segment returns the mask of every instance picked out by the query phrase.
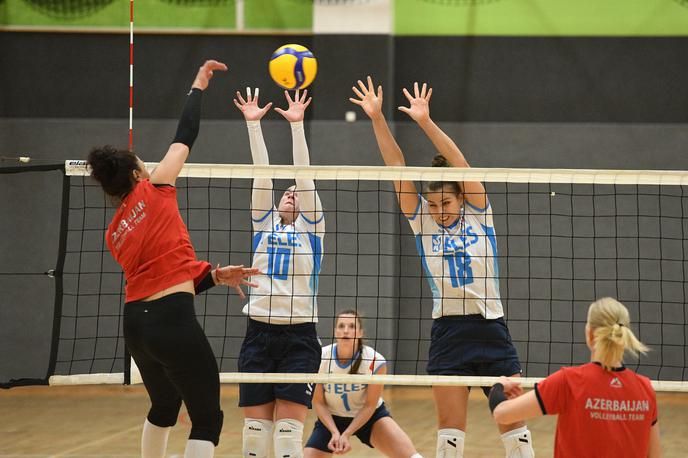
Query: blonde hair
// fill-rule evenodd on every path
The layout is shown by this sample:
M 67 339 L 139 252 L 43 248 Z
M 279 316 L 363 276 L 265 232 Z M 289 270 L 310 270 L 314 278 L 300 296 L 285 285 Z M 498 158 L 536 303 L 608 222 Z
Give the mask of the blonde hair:
M 630 328 L 630 320 L 627 308 L 615 299 L 606 297 L 591 304 L 588 311 L 587 324 L 593 332 L 593 342 L 594 354 L 604 368 L 608 370 L 617 362 L 623 360 L 624 352 L 628 351 L 635 356 L 647 353 L 649 349 L 638 340 Z

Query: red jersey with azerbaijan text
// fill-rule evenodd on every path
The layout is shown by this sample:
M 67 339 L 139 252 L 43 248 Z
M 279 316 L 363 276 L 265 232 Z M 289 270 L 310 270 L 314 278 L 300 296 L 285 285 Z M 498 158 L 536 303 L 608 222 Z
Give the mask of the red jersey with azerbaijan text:
M 558 414 L 555 444 L 555 458 L 571 458 L 594 457 L 598 458 L 637 457 L 647 458 L 649 445 L 650 429 L 657 421 L 657 409 L 655 393 L 649 379 L 625 368 L 606 371 L 597 363 L 590 363 L 580 366 L 563 368 L 534 386 L 543 414 Z
M 178 210 L 176 188 L 172 186 L 156 187 L 147 179 L 137 183 L 135 187 L 124 199 L 107 229 L 106 240 L 110 252 L 123 269 L 126 281 L 126 302 L 136 301 L 147 297 L 157 292 L 188 280 L 193 280 L 196 285 L 211 270 L 210 263 L 197 260 L 187 229 Z

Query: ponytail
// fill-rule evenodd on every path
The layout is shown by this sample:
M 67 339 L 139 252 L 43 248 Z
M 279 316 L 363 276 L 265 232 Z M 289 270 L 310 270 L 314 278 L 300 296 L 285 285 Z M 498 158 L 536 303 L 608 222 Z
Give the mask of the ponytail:
M 622 361 L 626 350 L 634 356 L 647 353 L 649 349 L 638 340 L 630 328 L 630 320 L 628 310 L 624 305 L 612 298 L 606 297 L 595 302 L 589 307 L 587 324 L 593 332 L 593 342 L 594 354 L 604 368 L 608 370 L 618 361 Z

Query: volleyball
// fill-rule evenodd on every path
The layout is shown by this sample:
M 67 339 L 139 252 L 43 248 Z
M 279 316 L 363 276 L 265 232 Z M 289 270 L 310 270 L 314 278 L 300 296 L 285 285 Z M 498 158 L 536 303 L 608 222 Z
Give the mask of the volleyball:
M 269 62 L 269 72 L 272 79 L 280 86 L 286 89 L 291 90 L 302 89 L 308 87 L 313 81 L 317 73 L 317 61 L 312 52 L 306 47 L 296 44 L 288 44 L 280 47 L 273 52 Z

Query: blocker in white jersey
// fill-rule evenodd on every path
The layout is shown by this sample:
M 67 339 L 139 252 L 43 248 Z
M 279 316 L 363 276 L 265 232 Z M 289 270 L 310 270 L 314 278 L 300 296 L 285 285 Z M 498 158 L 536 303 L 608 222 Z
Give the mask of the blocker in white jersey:
M 488 202 L 486 207 L 481 209 L 464 200 L 459 218 L 446 227 L 435 221 L 428 207 L 428 201 L 419 195 L 416 213 L 407 218 L 416 237 L 416 246 L 433 295 L 433 310 L 432 317 L 436 319 L 443 316 L 480 314 L 488 319 L 500 318 L 504 315 L 499 292 L 498 278 L 499 274 L 496 237 L 491 207 Z
M 317 221 L 311 221 L 301 213 L 292 224 L 284 224 L 279 212 L 274 208 L 257 220 L 253 219 L 253 266 L 265 274 L 256 283 L 260 286 L 249 289 L 249 301 L 242 311 L 255 320 L 273 324 L 292 324 L 308 322 L 317 322 L 317 299 L 318 277 L 321 265 L 324 230 L 324 215 Z
M 329 411 L 334 415 L 344 417 L 355 417 L 365 403 L 368 385 L 360 383 L 343 384 L 339 383 L 325 383 L 322 388 Z M 350 372 L 352 364 L 359 357 L 358 353 L 350 360 L 346 364 L 342 364 L 337 357 L 337 343 L 323 347 L 319 373 L 345 374 Z M 369 375 L 378 373 L 380 369 L 386 365 L 385 358 L 371 347 L 364 345 L 360 351 L 361 361 L 357 374 Z M 381 396 L 376 404 L 378 408 L 384 402 Z
M 416 238 L 416 244 L 433 296 L 433 322 L 427 372 L 434 375 L 462 375 L 469 376 L 514 375 L 520 372 L 520 364 L 503 317 L 503 310 L 499 295 L 497 246 L 491 207 L 483 184 L 478 181 L 455 181 L 448 176 L 448 180 L 426 182 L 421 196 L 415 183 L 409 180 L 393 181 L 401 211 L 409 221 Z M 432 88 L 414 82 L 413 91 L 402 89 L 409 104 L 398 109 L 407 114 L 430 139 L 438 153 L 432 160 L 433 167 L 469 168 L 468 162 L 457 145 L 430 117 L 430 101 Z M 436 456 L 462 458 L 468 394 L 467 387 L 446 387 L 434 386 L 433 390 L 439 421 Z M 383 114 L 383 90 L 368 77 L 366 85 L 361 80 L 353 90 L 356 97 L 348 100 L 362 108 L 372 121 L 373 130 L 385 165 L 402 168 L 406 163 L 403 152 L 395 140 Z M 519 426 L 500 425 L 507 458 L 532 458 L 529 435 Z
M 254 178 L 251 211 L 254 233 L 252 243 L 253 265 L 265 273 L 261 282 L 249 291 L 250 297 L 244 311 L 249 317 L 246 333 L 239 355 L 238 368 L 240 372 L 265 373 L 316 373 L 320 365 L 321 347 L 315 325 L 317 318 L 316 293 L 322 255 L 322 240 L 325 228 L 322 206 L 313 180 L 297 178 L 295 185 L 285 190 L 277 206 L 273 201 L 273 184 L 270 178 Z M 242 443 L 243 457 L 264 457 L 272 441 L 276 457 L 295 457 L 301 455 L 303 426 L 313 395 L 313 385 L 306 383 L 244 384 L 240 385 L 239 404 L 245 416 Z M 271 102 L 261 108 L 258 104 L 258 89 L 252 94 L 248 88 L 246 101 L 238 91 L 234 103 L 242 112 L 247 123 L 252 158 L 255 164 L 269 164 L 268 152 L 263 138 L 260 121 L 270 108 Z M 291 125 L 294 166 L 308 166 L 310 162 L 303 124 L 304 113 L 311 101 L 306 92 L 300 94 L 297 90 L 294 100 L 285 90 L 285 97 L 289 105 L 287 110 L 275 108 Z

